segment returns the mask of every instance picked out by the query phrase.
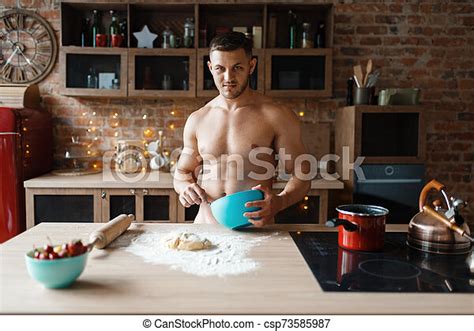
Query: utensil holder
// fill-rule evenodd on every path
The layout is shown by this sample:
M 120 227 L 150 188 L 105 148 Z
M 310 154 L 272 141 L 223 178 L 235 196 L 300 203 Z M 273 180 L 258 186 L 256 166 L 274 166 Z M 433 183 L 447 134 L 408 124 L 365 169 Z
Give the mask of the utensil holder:
M 369 87 L 357 87 L 355 88 L 354 99 L 354 104 L 357 105 L 367 105 L 371 103 L 371 88 Z

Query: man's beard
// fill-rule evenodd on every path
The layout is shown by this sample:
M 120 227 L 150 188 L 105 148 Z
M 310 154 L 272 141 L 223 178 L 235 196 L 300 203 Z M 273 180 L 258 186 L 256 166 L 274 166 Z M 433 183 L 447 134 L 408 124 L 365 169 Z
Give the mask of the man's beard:
M 223 93 L 221 93 L 222 96 L 227 99 L 234 99 L 240 96 L 245 90 L 249 85 L 249 78 L 251 77 L 247 77 L 245 83 L 239 86 L 236 86 L 237 90 L 230 95 L 227 95 Z

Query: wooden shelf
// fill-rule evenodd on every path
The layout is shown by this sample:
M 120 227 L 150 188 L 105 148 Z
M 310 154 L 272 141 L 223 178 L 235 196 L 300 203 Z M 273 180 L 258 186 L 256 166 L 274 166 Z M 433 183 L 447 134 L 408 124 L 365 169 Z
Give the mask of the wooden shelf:
M 257 91 L 275 97 L 328 97 L 332 95 L 332 48 L 334 7 L 330 4 L 309 4 L 303 1 L 289 4 L 260 2 L 252 3 L 211 3 L 200 1 L 194 3 L 177 1 L 164 2 L 156 0 L 145 1 L 122 0 L 101 0 L 99 4 L 88 0 L 62 0 L 61 5 L 61 35 L 60 70 L 62 81 L 61 93 L 67 95 L 89 97 L 213 97 L 218 95 L 218 90 L 205 89 L 206 70 L 205 58 L 208 54 L 208 49 L 204 48 L 215 35 L 217 31 L 238 26 L 245 27 L 250 33 L 253 26 L 262 26 L 262 48 L 252 50 L 258 59 L 257 76 Z M 67 76 L 66 57 L 74 54 L 80 56 L 92 55 L 101 56 L 120 55 L 120 90 L 102 89 L 98 90 L 76 87 L 66 87 Z M 142 89 L 137 82 L 144 73 L 137 72 L 137 57 L 189 57 L 189 73 L 187 90 L 162 90 L 160 84 L 151 89 Z M 80 32 L 82 21 L 85 17 L 91 18 L 94 8 L 103 12 L 101 22 L 104 28 L 108 27 L 110 20 L 109 9 L 117 11 L 119 20 L 127 19 L 127 48 L 106 48 L 80 47 Z M 297 14 L 299 26 L 305 21 L 311 24 L 313 33 L 320 22 L 325 25 L 325 48 L 297 49 L 285 48 L 288 41 L 288 10 Z M 300 72 L 302 88 L 281 89 L 276 84 L 276 63 L 271 61 L 275 57 L 296 57 L 294 62 L 298 68 L 299 57 L 311 57 L 320 57 L 318 71 L 312 64 L 313 77 L 307 78 L 307 69 L 291 69 Z M 189 17 L 194 18 L 194 48 L 159 49 L 163 29 L 168 25 L 176 35 L 181 37 L 184 32 L 184 20 Z M 138 49 L 133 32 L 140 31 L 145 23 L 158 37 L 154 43 L 155 49 Z M 269 49 L 269 29 L 273 29 L 280 42 Z M 206 41 L 202 40 L 202 30 L 206 30 Z M 164 63 L 172 63 L 174 60 L 163 58 Z
M 131 48 L 128 53 L 129 64 L 128 65 L 129 70 L 128 93 L 130 97 L 196 97 L 196 53 L 195 49 L 147 49 Z M 142 88 L 137 87 L 137 76 L 144 76 L 137 72 L 137 65 L 140 66 L 139 60 L 145 57 L 150 57 L 148 67 L 155 77 L 162 76 L 165 69 L 161 68 L 158 62 L 162 62 L 166 59 L 168 62 L 162 65 L 169 68 L 169 72 L 165 73 L 170 75 L 185 74 L 183 61 L 188 61 L 188 77 L 184 78 L 188 83 L 188 90 L 182 90 L 175 89 L 171 90 L 162 90 L 159 83 L 155 81 L 155 87 L 151 86 L 147 89 L 142 86 Z M 171 68 L 165 65 L 171 61 L 170 57 L 176 57 L 176 63 L 180 62 L 182 66 L 183 70 L 179 73 L 176 68 Z M 174 79 L 174 85 L 177 86 L 176 79 Z
M 314 48 L 308 49 L 275 49 L 265 49 L 265 94 L 276 97 L 328 97 L 332 95 L 332 49 L 325 48 L 325 49 Z M 314 79 L 323 80 L 323 83 L 315 83 L 314 85 L 321 84 L 320 88 L 305 89 L 300 87 L 290 89 L 280 88 L 276 88 L 277 83 L 279 78 L 273 76 L 278 72 L 288 71 L 291 69 L 292 72 L 306 74 L 310 75 L 315 74 Z M 314 57 L 318 57 L 322 58 L 321 71 L 324 70 L 323 77 L 315 65 L 308 67 L 305 66 L 302 60 L 304 58 Z M 291 60 L 297 59 L 300 61 L 292 61 L 292 64 L 285 66 L 284 70 L 278 70 L 274 61 L 274 57 L 287 57 Z M 308 76 L 306 85 L 310 88 L 311 82 L 309 81 L 312 77 Z M 298 83 L 301 83 L 301 79 L 298 77 Z
M 60 76 L 63 77 L 60 88 L 60 93 L 64 95 L 75 96 L 108 97 L 127 97 L 127 64 L 128 50 L 124 48 L 85 48 L 72 46 L 70 47 L 61 47 L 59 56 Z M 84 65 L 94 66 L 94 61 L 87 61 L 86 56 L 95 58 L 104 57 L 113 57 L 117 59 L 117 63 L 120 85 L 119 89 L 110 89 L 86 88 L 87 70 Z M 70 78 L 75 80 L 76 84 L 68 84 L 68 79 L 69 75 L 74 76 Z M 84 60 L 84 63 L 75 63 L 78 55 Z M 68 61 L 74 62 L 69 68 Z M 117 73 L 116 68 L 112 71 Z M 81 79 L 82 84 L 78 83 Z M 110 72 L 111 68 L 106 70 Z M 67 72 L 71 70 L 69 74 Z

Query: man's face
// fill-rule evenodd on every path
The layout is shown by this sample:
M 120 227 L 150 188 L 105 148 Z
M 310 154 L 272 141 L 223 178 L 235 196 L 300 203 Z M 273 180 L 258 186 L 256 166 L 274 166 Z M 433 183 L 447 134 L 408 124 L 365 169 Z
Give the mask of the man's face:
M 208 62 L 208 66 L 213 76 L 214 82 L 220 93 L 224 97 L 228 99 L 232 99 L 236 98 L 243 93 L 248 86 L 249 78 L 256 66 L 256 59 L 249 59 L 243 49 L 240 49 L 232 51 L 212 51 L 210 55 L 210 61 Z

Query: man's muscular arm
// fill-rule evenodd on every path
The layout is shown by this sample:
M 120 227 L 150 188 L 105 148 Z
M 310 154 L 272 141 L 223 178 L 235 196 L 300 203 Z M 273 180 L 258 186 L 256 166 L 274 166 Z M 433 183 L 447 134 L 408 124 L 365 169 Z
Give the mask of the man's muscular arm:
M 188 118 L 184 127 L 183 140 L 184 147 L 177 164 L 173 182 L 174 188 L 179 196 L 179 200 L 186 208 L 194 204 L 199 204 L 203 201 L 207 201 L 207 196 L 205 192 L 197 183 L 197 174 L 195 173 L 200 165 L 200 161 L 197 144 L 196 131 L 198 113 L 192 113 Z
M 262 226 L 269 223 L 272 218 L 280 211 L 300 201 L 310 189 L 311 182 L 307 180 L 303 180 L 295 176 L 295 159 L 300 155 L 306 152 L 302 139 L 300 122 L 294 113 L 290 110 L 272 106 L 271 119 L 275 132 L 275 138 L 274 145 L 275 151 L 279 153 L 279 159 L 284 160 L 282 153 L 291 156 L 290 160 L 286 160 L 284 164 L 286 173 L 290 173 L 292 176 L 286 185 L 283 191 L 276 195 L 273 194 L 270 188 L 259 185 L 252 189 L 261 189 L 264 193 L 264 200 L 245 203 L 247 207 L 260 207 L 261 209 L 257 211 L 244 213 L 244 216 L 248 217 L 250 222 L 257 226 Z M 307 162 L 303 162 L 298 172 L 307 175 L 310 171 L 310 166 Z
M 303 180 L 295 175 L 295 161 L 298 156 L 306 153 L 305 147 L 303 143 L 301 129 L 301 123 L 295 114 L 290 109 L 282 109 L 279 118 L 276 122 L 276 135 L 275 146 L 276 152 L 281 153 L 280 149 L 283 149 L 285 154 L 291 156 L 291 160 L 286 160 L 284 166 L 286 172 L 292 175 L 282 192 L 280 192 L 277 196 L 281 197 L 281 202 L 280 211 L 300 201 L 309 192 L 311 185 L 311 181 Z M 301 168 L 297 171 L 303 174 L 307 174 L 311 171 L 309 162 L 300 162 Z M 283 159 L 281 156 L 279 159 Z

